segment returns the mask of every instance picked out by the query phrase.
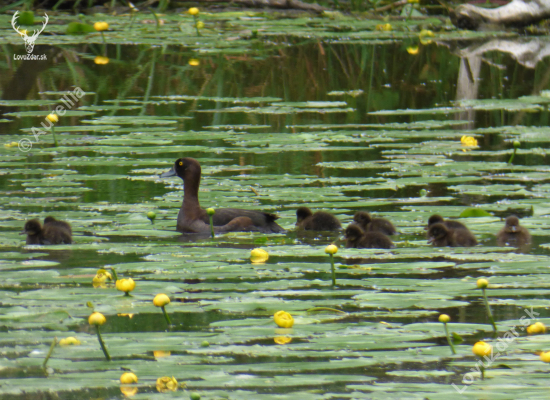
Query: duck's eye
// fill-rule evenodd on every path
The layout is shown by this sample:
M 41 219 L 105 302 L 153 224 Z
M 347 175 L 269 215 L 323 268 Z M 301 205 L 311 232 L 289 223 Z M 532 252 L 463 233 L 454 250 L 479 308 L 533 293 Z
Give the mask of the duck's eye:
M 181 160 L 179 163 L 179 166 L 182 166 L 183 164 L 183 163 Z

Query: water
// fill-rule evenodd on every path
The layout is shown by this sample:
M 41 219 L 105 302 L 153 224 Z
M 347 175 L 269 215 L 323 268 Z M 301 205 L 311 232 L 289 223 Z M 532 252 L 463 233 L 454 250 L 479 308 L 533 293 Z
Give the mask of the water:
M 470 345 L 492 335 L 475 280 L 489 276 L 492 288 L 488 290 L 501 336 L 532 306 L 547 318 L 547 222 L 547 109 L 526 110 L 518 97 L 539 94 L 548 87 L 545 59 L 531 69 L 508 54 L 492 50 L 481 59 L 469 56 L 469 73 L 458 55 L 471 50 L 453 42 L 423 45 L 417 55 L 406 53 L 407 41 L 359 44 L 273 36 L 272 43 L 241 53 L 201 54 L 176 45 L 108 45 L 104 54 L 97 42 L 36 47 L 49 55 L 48 64 L 0 63 L 4 99 L 45 101 L 43 106 L 2 103 L 2 113 L 33 111 L 37 116 L 6 116 L 0 127 L 4 144 L 32 137 L 27 130 L 39 126 L 51 106 L 45 104 L 77 86 L 87 93 L 71 111 L 94 110 L 92 115 L 62 116 L 55 128 L 60 147 L 54 148 L 51 134 L 42 135 L 27 154 L 5 145 L 0 150 L 2 226 L 2 339 L 7 357 L 2 398 L 22 398 L 21 390 L 32 393 L 52 390 L 69 399 L 68 390 L 84 396 L 117 398 L 120 368 L 132 370 L 140 377 L 138 397 L 153 398 L 156 378 L 172 375 L 205 398 L 275 399 L 280 394 L 310 399 L 339 398 L 377 398 L 381 386 L 394 396 L 448 396 L 473 364 Z M 182 193 L 180 179 L 161 180 L 156 177 L 181 156 L 198 158 L 204 168 L 200 195 L 202 206 L 255 208 L 280 214 L 280 224 L 292 232 L 297 207 L 305 205 L 334 212 L 346 226 L 358 209 L 390 218 L 400 230 L 394 251 L 338 249 L 337 289 L 330 288 L 330 267 L 323 249 L 337 237 L 306 237 L 290 232 L 284 235 L 230 234 L 214 238 L 179 238 L 174 228 Z M 424 226 L 434 212 L 456 218 L 466 207 L 482 207 L 495 217 L 463 219 L 482 243 L 474 249 L 434 249 L 426 245 Z M 75 245 L 26 249 L 19 233 L 26 219 L 51 215 L 72 222 Z M 523 333 L 505 357 L 535 396 L 542 385 L 536 370 L 544 367 L 533 353 L 545 345 Z M 533 234 L 535 242 L 527 253 L 492 247 L 504 216 L 516 213 Z M 124 297 L 112 287 L 93 290 L 92 279 L 98 269 L 114 267 L 121 277 L 133 277 L 138 284 L 131 297 Z M 380 114 L 375 111 L 418 110 L 452 107 L 456 99 L 509 100 L 508 108 L 480 103 L 478 111 Z M 41 366 L 53 337 L 77 336 L 83 345 L 55 350 L 49 362 L 48 379 L 24 368 Z M 115 361 L 106 363 L 87 319 L 91 311 L 87 302 L 109 320 L 101 331 Z M 437 317 L 441 312 L 451 315 L 450 329 L 465 339 L 453 359 Z M 175 325 L 170 329 L 150 300 L 162 291 L 173 300 L 167 308 Z M 508 379 L 505 372 L 492 375 L 485 381 L 476 380 L 470 391 L 473 396 Z M 278 309 L 290 312 L 297 322 L 291 330 L 278 330 L 271 317 Z M 271 254 L 267 264 L 250 264 L 249 249 L 261 246 Z M 462 150 L 461 135 L 476 136 L 480 147 Z M 522 143 L 512 165 L 507 165 L 514 138 Z M 21 49 L 20 43 L 3 46 L 3 60 Z M 108 65 L 93 64 L 97 53 L 110 57 Z M 293 338 L 288 345 L 274 345 L 277 335 Z M 152 360 L 154 350 L 171 351 L 171 356 Z M 158 214 L 153 226 L 144 215 L 150 210 Z M 330 92 L 363 90 L 357 97 Z M 200 58 L 200 66 L 189 66 L 190 57 Z M 442 378 L 432 371 L 448 371 Z

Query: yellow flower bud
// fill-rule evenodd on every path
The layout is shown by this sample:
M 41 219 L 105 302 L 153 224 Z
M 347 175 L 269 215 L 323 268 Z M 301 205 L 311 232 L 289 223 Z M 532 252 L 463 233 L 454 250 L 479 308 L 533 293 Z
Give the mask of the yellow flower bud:
M 154 297 L 153 302 L 153 304 L 157 307 L 162 307 L 170 303 L 170 301 L 169 297 L 165 294 L 158 294 Z
M 108 280 L 112 280 L 112 277 L 110 273 L 104 269 L 99 269 L 101 270 L 98 270 L 96 275 L 93 279 L 93 285 L 94 287 L 98 287 L 105 283 L 107 279 Z
M 190 59 L 188 62 L 189 65 L 192 66 L 198 66 L 200 65 L 200 61 L 197 59 Z
M 134 373 L 130 372 L 126 372 L 122 374 L 120 378 L 120 382 L 123 384 L 130 384 L 139 382 L 137 377 Z
M 258 248 L 256 248 L 251 251 L 250 259 L 252 263 L 265 263 L 268 259 L 269 257 L 268 252 L 262 249 Z
M 215 209 L 213 208 L 208 208 L 206 211 L 209 216 L 211 216 L 215 214 Z
M 94 23 L 94 29 L 99 32 L 108 30 L 109 26 L 108 23 L 104 22 L 98 22 Z
M 193 8 L 189 8 L 188 13 L 191 15 L 195 16 L 199 14 L 199 9 L 196 7 L 191 7 Z
M 288 312 L 284 311 L 279 311 L 274 314 L 274 320 L 277 325 L 281 328 L 290 328 L 294 325 L 294 320 L 292 316 Z
M 79 340 L 74 337 L 66 337 L 68 338 L 64 338 L 59 341 L 59 345 L 64 346 L 76 345 L 80 345 L 81 343 Z
M 108 57 L 100 56 L 96 56 L 94 60 L 94 63 L 98 65 L 105 65 L 109 63 L 109 59 Z
M 546 352 L 541 352 L 540 357 L 541 361 L 545 362 L 546 363 L 550 363 L 550 351 Z
M 492 346 L 486 342 L 480 341 L 476 343 L 475 343 L 472 349 L 473 354 L 477 355 L 477 356 L 481 357 L 490 355 L 492 351 Z
M 450 322 L 450 316 L 449 316 L 445 314 L 441 314 L 439 317 L 439 322 L 443 323 L 447 323 Z
M 59 120 L 58 116 L 55 114 L 51 113 L 47 115 L 46 118 L 47 119 L 51 122 L 53 123 L 57 123 Z
M 382 24 L 376 25 L 375 29 L 378 31 L 391 31 L 392 29 L 392 28 L 391 24 L 387 23 L 386 24 Z
M 433 32 L 430 30 L 422 29 L 419 34 L 419 36 L 424 36 L 424 37 L 428 36 L 429 37 L 433 37 L 435 36 Z
M 407 48 L 407 52 L 412 55 L 414 55 L 418 54 L 419 50 L 418 46 L 411 46 Z
M 198 21 L 196 24 L 196 26 L 199 30 L 200 29 L 204 28 L 205 25 L 204 24 L 202 21 Z
M 541 334 L 546 333 L 547 330 L 545 325 L 541 322 L 535 322 L 537 323 L 531 325 L 526 328 L 526 332 L 531 335 L 537 334 Z
M 485 279 L 482 278 L 477 280 L 477 288 L 483 289 L 488 287 L 489 282 Z
M 93 312 L 89 317 L 88 321 L 90 325 L 94 325 L 98 326 L 103 325 L 106 321 L 106 319 L 104 315 L 98 312 Z
M 325 253 L 333 255 L 337 253 L 338 249 L 336 245 L 330 244 L 332 245 L 328 245 L 325 249 Z
M 279 336 L 274 338 L 274 342 L 277 344 L 284 345 L 290 343 L 292 340 L 292 338 L 284 336 Z
M 126 278 L 128 279 L 120 279 L 116 281 L 116 286 L 117 290 L 127 293 L 133 291 L 136 285 L 135 281 L 131 278 Z
M 163 376 L 165 377 L 158 378 L 156 382 L 156 387 L 159 392 L 164 393 L 170 391 L 176 391 L 178 387 L 178 383 L 176 379 L 172 376 L 171 378 L 167 376 Z

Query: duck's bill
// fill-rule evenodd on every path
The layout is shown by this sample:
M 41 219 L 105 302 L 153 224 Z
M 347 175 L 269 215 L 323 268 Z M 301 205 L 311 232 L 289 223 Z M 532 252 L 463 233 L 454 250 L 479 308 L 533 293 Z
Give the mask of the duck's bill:
M 428 244 L 432 244 L 435 239 L 434 237 L 429 237 L 427 242 Z
M 24 235 L 28 233 L 24 230 L 25 231 L 20 232 L 19 235 Z
M 175 176 L 177 175 L 174 167 L 171 168 L 171 169 L 159 175 L 160 178 L 165 178 Z

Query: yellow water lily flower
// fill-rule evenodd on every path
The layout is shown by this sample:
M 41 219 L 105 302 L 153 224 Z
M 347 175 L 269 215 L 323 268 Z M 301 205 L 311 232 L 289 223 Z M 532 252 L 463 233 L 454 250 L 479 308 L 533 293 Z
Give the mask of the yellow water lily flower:
M 198 66 L 200 65 L 200 61 L 197 59 L 190 59 L 188 62 L 189 65 L 192 66 Z
M 391 31 L 392 29 L 392 25 L 388 23 L 384 24 L 380 24 L 376 25 L 375 29 L 378 31 Z
M 94 63 L 98 65 L 105 65 L 109 63 L 109 58 L 104 56 L 96 56 L 94 59 Z
M 196 7 L 191 7 L 190 9 L 189 7 L 188 13 L 191 15 L 195 16 L 199 14 L 199 9 Z
M 486 342 L 480 341 L 476 343 L 475 343 L 472 349 L 473 354 L 477 355 L 477 356 L 481 357 L 490 355 L 492 351 L 492 346 Z
M 419 50 L 418 46 L 409 46 L 411 47 L 407 47 L 407 51 L 409 54 L 414 55 L 418 54 Z
M 281 328 L 290 328 L 294 325 L 294 320 L 290 313 L 289 313 L 285 311 L 279 311 L 274 314 L 274 320 L 277 325 Z
M 120 378 L 120 382 L 123 384 L 130 384 L 139 382 L 137 377 L 134 373 L 130 372 L 126 372 L 122 374 Z
M 277 344 L 284 345 L 290 343 L 292 340 L 292 338 L 285 336 L 279 336 L 274 338 L 274 342 Z
M 258 248 L 251 250 L 251 252 L 250 259 L 252 263 L 264 263 L 268 260 L 269 256 L 268 252 L 262 249 Z
M 68 338 L 64 338 L 59 341 L 59 345 L 63 346 L 80 345 L 81 343 L 79 340 L 74 337 L 66 337 Z
M 325 249 L 325 253 L 333 255 L 337 253 L 338 249 L 339 248 L 335 245 L 331 244 L 332 245 L 328 245 Z
M 163 376 L 165 377 L 158 378 L 156 382 L 156 387 L 159 392 L 164 393 L 170 391 L 176 391 L 178 387 L 178 383 L 176 379 L 172 376 L 171 378 L 167 376 Z
M 165 294 L 158 294 L 154 297 L 153 302 L 153 304 L 157 307 L 162 307 L 170 303 L 170 301 L 169 297 Z
M 464 146 L 478 146 L 478 142 L 477 141 L 474 137 L 468 136 L 462 136 L 461 139 L 461 144 Z
M 108 23 L 104 22 L 98 22 L 94 23 L 94 29 L 99 32 L 108 30 L 109 26 Z
M 550 363 L 550 351 L 546 352 L 542 352 L 540 353 L 540 357 L 541 361 L 545 362 L 546 363 Z
M 445 314 L 441 314 L 439 317 L 439 322 L 443 323 L 447 323 L 450 322 L 450 316 L 449 316 Z
M 47 115 L 46 118 L 47 119 L 51 122 L 53 123 L 57 123 L 59 121 L 59 117 L 55 114 L 53 113 L 51 113 Z
M 131 278 L 126 278 L 128 279 L 120 279 L 116 281 L 116 286 L 117 290 L 124 292 L 127 294 L 132 291 L 133 291 L 136 285 L 135 281 Z
M 200 21 L 199 20 L 196 24 L 196 27 L 199 29 L 203 29 L 205 25 L 204 26 L 204 22 Z
M 526 328 L 526 332 L 531 335 L 539 334 L 543 334 L 546 333 L 547 329 L 545 325 L 541 322 L 535 322 L 537 323 L 531 325 Z
M 101 287 L 106 287 L 105 282 L 108 280 L 112 280 L 112 276 L 111 273 L 104 269 L 99 269 L 101 270 L 98 270 L 96 275 L 93 279 L 92 283 L 93 283 L 94 288 Z
M 478 279 L 476 283 L 477 287 L 478 288 L 482 289 L 487 288 L 489 283 L 488 280 L 481 278 L 479 279 Z
M 89 317 L 88 321 L 90 325 L 94 325 L 98 326 L 103 325 L 106 321 L 106 319 L 104 315 L 98 312 L 93 312 Z

